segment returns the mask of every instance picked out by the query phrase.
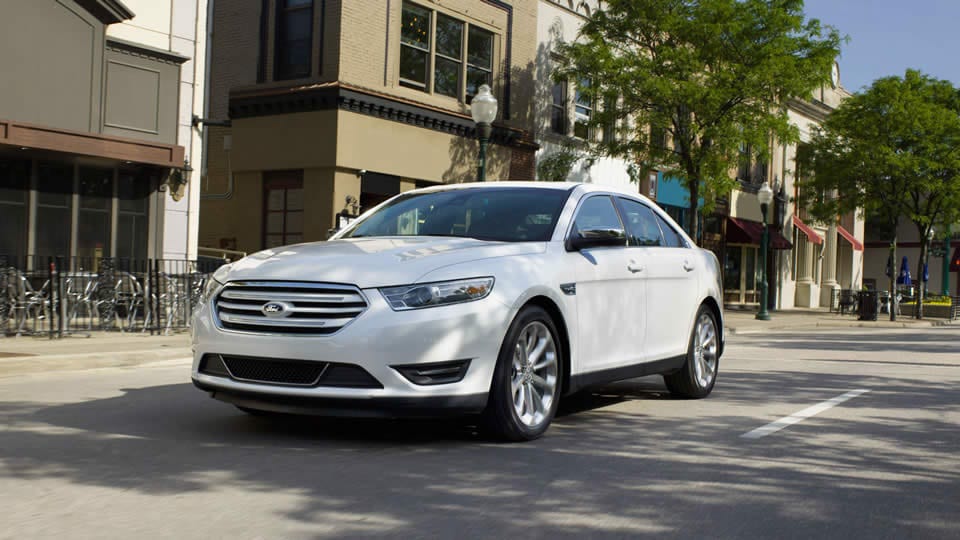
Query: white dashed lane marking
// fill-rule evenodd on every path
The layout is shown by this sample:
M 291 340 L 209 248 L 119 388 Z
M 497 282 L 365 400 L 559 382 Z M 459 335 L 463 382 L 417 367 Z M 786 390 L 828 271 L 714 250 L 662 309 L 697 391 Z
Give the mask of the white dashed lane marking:
M 869 389 L 857 389 L 845 393 L 787 416 L 741 435 L 742 438 L 751 439 L 759 439 L 777 432 L 789 426 L 821 413 L 842 403 L 854 398 L 862 395 L 870 391 Z

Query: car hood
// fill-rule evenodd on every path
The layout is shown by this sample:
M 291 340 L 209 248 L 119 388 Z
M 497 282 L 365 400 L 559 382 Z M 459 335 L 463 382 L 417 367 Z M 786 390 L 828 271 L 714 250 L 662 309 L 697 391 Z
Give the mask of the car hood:
M 336 240 L 292 245 L 258 252 L 231 265 L 228 274 L 217 278 L 228 281 L 271 280 L 325 282 L 357 285 L 360 289 L 414 283 L 430 272 L 445 266 L 495 257 L 541 253 L 547 248 L 545 242 L 530 242 L 514 243 L 485 241 L 468 238 L 434 237 L 380 237 Z

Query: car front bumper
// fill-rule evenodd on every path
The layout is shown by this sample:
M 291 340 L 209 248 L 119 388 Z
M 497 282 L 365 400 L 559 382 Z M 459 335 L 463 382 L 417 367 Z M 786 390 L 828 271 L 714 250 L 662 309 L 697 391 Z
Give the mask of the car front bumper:
M 508 306 L 492 297 L 473 302 L 409 311 L 393 311 L 377 290 L 363 290 L 369 308 L 335 334 L 324 336 L 285 335 L 221 329 L 214 316 L 212 302 L 204 303 L 195 314 L 192 339 L 194 356 L 192 374 L 193 384 L 218 399 L 243 407 L 280 412 L 348 416 L 426 416 L 476 413 L 485 407 L 499 350 L 510 321 L 511 312 Z M 382 388 L 363 388 L 336 386 L 296 386 L 240 380 L 231 375 L 214 375 L 199 371 L 203 355 L 232 355 L 255 359 L 347 364 L 362 368 L 374 378 Z M 442 384 L 415 384 L 394 367 L 451 362 L 469 360 L 469 366 L 460 381 Z

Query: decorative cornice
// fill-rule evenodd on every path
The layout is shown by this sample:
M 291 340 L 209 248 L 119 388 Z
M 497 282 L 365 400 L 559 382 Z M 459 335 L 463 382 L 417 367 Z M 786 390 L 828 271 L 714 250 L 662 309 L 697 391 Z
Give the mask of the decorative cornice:
M 788 101 L 788 108 L 805 115 L 820 122 L 824 121 L 834 109 L 819 100 L 804 100 L 793 98 Z
M 132 19 L 136 14 L 128 8 L 119 0 L 76 0 L 77 3 L 105 24 L 113 24 Z
M 106 42 L 106 47 L 111 50 L 131 55 L 160 61 L 171 64 L 179 65 L 191 59 L 170 51 L 163 50 L 132 42 L 112 37 L 107 37 Z
M 230 118 L 235 119 L 335 109 L 347 111 L 442 132 L 456 136 L 476 138 L 476 125 L 469 116 L 449 112 L 423 105 L 337 83 L 322 83 L 307 86 L 262 90 L 255 89 L 231 93 L 229 104 Z M 495 124 L 491 139 L 492 143 L 513 147 L 536 150 L 540 146 L 533 142 L 526 131 Z

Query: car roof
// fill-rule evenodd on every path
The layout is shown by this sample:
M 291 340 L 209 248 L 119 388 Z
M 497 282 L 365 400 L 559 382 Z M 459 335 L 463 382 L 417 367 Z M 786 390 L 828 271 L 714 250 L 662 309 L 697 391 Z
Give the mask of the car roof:
M 518 181 L 491 181 L 489 182 L 475 182 L 438 185 L 417 189 L 421 192 L 430 192 L 459 189 L 535 188 L 568 191 L 579 189 L 584 193 L 595 192 L 609 192 L 647 199 L 637 191 L 633 191 L 619 187 L 587 183 L 573 182 Z

